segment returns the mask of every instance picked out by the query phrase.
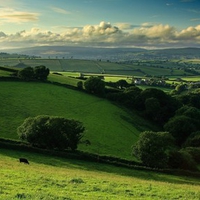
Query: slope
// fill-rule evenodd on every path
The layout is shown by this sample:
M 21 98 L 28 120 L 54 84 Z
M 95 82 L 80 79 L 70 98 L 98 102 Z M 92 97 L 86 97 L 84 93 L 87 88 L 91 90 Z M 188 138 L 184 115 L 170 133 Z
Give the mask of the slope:
M 110 155 L 125 158 L 131 158 L 131 147 L 137 139 L 138 135 L 141 131 L 150 129 L 151 125 L 136 115 L 128 113 L 128 112 L 110 103 L 109 101 L 89 95 L 85 93 L 69 89 L 62 87 L 44 83 L 22 82 L 6 82 L 0 81 L 0 96 L 1 107 L 0 118 L 0 137 L 15 139 L 19 139 L 16 132 L 17 127 L 29 116 L 46 115 L 62 116 L 68 118 L 75 119 L 83 122 L 86 130 L 84 139 L 90 140 L 91 144 L 90 146 L 81 145 L 79 149 L 95 153 Z

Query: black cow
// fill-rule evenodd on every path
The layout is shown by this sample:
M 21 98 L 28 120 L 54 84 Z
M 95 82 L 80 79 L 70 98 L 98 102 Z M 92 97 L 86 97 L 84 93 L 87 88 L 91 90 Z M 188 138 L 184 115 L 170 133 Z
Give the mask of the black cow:
M 28 160 L 25 158 L 19 158 L 19 162 L 21 163 L 22 162 L 26 164 L 29 164 Z

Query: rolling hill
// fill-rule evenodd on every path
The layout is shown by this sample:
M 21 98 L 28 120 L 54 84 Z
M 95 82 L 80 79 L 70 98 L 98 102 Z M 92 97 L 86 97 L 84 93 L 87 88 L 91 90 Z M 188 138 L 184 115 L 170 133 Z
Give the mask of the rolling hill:
M 0 118 L 0 137 L 15 139 L 19 139 L 16 132 L 17 127 L 29 116 L 46 115 L 62 116 L 67 118 L 79 120 L 83 123 L 86 129 L 85 135 L 85 139 L 90 140 L 91 144 L 90 146 L 81 145 L 79 149 L 86 151 L 106 155 L 110 155 L 118 157 L 133 159 L 131 156 L 131 147 L 137 139 L 139 132 L 152 129 L 151 125 L 135 114 L 131 114 L 127 111 L 114 105 L 109 101 L 89 95 L 85 93 L 50 84 L 29 82 L 5 82 L 1 81 L 0 94 L 1 109 Z
M 191 177 L 181 177 L 146 171 L 142 171 L 131 169 L 123 168 L 97 163 L 62 158 L 58 157 L 32 153 L 1 149 L 0 154 L 0 175 L 1 179 L 0 194 L 0 198 L 5 200 L 16 199 L 26 199 L 67 200 L 77 200 L 81 199 L 88 200 L 105 199 L 114 200 L 118 199 L 122 200 L 139 199 L 177 199 L 198 200 L 200 197 L 200 187 L 199 180 Z M 30 165 L 19 163 L 18 158 L 23 156 L 29 159 Z

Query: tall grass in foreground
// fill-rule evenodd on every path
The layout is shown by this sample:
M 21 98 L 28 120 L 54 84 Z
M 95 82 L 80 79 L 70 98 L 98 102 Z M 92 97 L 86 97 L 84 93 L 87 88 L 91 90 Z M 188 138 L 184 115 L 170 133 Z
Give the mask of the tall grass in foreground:
M 15 151 L 0 149 L 0 175 L 1 179 L 0 184 L 0 199 L 6 200 L 15 199 L 43 199 L 50 200 L 63 199 L 73 200 L 86 199 L 90 200 L 103 199 L 115 200 L 118 199 L 122 200 L 135 199 L 179 199 L 196 200 L 200 199 L 200 183 L 195 179 L 184 177 L 180 177 L 165 175 L 157 173 L 133 170 L 105 165 L 98 163 L 93 163 L 81 161 L 64 159 L 56 157 L 45 156 L 38 154 L 34 154 L 17 151 Z M 30 165 L 19 163 L 18 158 L 23 156 L 29 159 Z

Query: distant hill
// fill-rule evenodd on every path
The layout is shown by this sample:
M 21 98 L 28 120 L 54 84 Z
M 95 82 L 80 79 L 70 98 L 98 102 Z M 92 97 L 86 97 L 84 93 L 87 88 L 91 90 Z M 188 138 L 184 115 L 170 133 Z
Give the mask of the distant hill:
M 32 56 L 40 57 L 45 58 L 56 58 L 63 59 L 63 58 L 67 59 L 72 58 L 77 59 L 100 60 L 120 61 L 129 60 L 152 59 L 170 59 L 177 58 L 175 59 L 186 58 L 200 58 L 200 48 L 178 48 L 164 49 L 148 50 L 141 48 L 106 48 L 100 47 L 102 48 L 92 47 L 84 47 L 64 46 L 42 46 L 38 47 L 22 48 L 17 49 L 13 49 L 5 50 L 6 53 L 18 54 Z
M 4 50 L 9 53 L 13 53 L 26 54 L 30 56 L 39 56 L 43 58 L 63 58 L 70 59 L 68 58 L 83 59 L 87 59 L 91 60 L 95 59 L 106 60 L 114 60 L 123 59 L 124 57 L 125 56 L 130 54 L 134 52 L 142 52 L 146 51 L 145 49 L 137 48 L 102 48 L 84 47 L 64 46 L 43 46 L 39 47 L 35 47 L 25 48 L 14 49 Z

